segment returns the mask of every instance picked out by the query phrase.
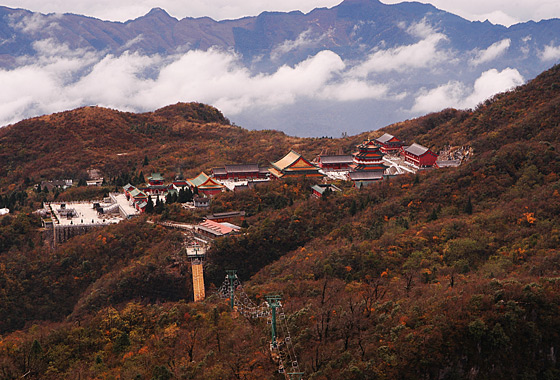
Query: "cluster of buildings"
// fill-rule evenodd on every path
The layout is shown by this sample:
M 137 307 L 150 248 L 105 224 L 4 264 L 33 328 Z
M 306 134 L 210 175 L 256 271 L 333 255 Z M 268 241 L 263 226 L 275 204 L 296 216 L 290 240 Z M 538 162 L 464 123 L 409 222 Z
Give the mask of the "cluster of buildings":
M 224 186 L 215 179 L 202 172 L 197 176 L 190 179 L 184 179 L 178 176 L 171 182 L 166 184 L 163 176 L 159 173 L 153 173 L 148 179 L 148 183 L 143 187 L 138 187 L 128 184 L 123 187 L 124 194 L 132 207 L 139 212 L 144 212 L 148 204 L 150 196 L 154 203 L 158 198 L 161 202 L 165 202 L 166 198 L 169 194 L 174 195 L 178 195 L 180 190 L 187 188 L 194 194 L 193 199 L 193 203 L 195 207 L 207 207 L 209 204 L 209 197 L 221 192 L 224 190 Z
M 437 163 L 438 155 L 422 145 L 415 143 L 411 145 L 405 145 L 403 141 L 392 135 L 386 133 L 380 137 L 372 140 L 368 139 L 361 144 L 357 146 L 357 151 L 351 155 L 337 154 L 332 155 L 327 153 L 319 155 L 315 161 L 320 168 L 327 171 L 335 170 L 353 172 L 366 170 L 383 171 L 388 167 L 382 162 L 386 155 L 393 157 L 401 157 L 404 161 L 416 170 L 426 168 L 436 167 Z
M 418 144 L 406 145 L 396 137 L 387 133 L 376 139 L 369 139 L 356 146 L 356 152 L 350 154 L 322 152 L 311 162 L 300 154 L 292 150 L 279 160 L 270 163 L 270 167 L 264 167 L 257 164 L 236 164 L 213 168 L 210 175 L 202 172 L 195 177 L 187 179 L 177 176 L 172 182 L 166 182 L 164 177 L 159 173 L 154 173 L 149 177 L 146 185 L 139 187 L 128 184 L 123 187 L 123 193 L 112 193 L 102 201 L 46 204 L 42 211 L 44 224 L 54 245 L 71 237 L 108 224 L 115 223 L 146 211 L 150 198 L 155 205 L 157 200 L 164 203 L 168 195 L 180 195 L 187 191 L 192 198 L 192 207 L 208 207 L 211 197 L 228 189 L 235 191 L 249 188 L 259 182 L 287 178 L 306 177 L 322 179 L 328 177 L 352 181 L 356 187 L 361 187 L 395 174 L 410 173 L 426 168 L 456 166 L 472 155 L 472 149 L 468 147 L 453 149 L 449 147 L 441 153 L 441 161 L 437 161 L 439 156 L 427 148 Z M 237 233 L 242 229 L 231 222 L 243 221 L 245 216 L 244 212 L 228 212 L 208 215 L 203 223 L 185 226 L 192 230 L 202 239 L 212 239 Z M 322 181 L 312 186 L 312 197 L 320 198 L 328 194 L 342 191 L 336 186 Z M 42 187 L 67 187 L 73 184 L 69 181 L 41 183 Z M 89 173 L 90 177 L 95 176 L 97 181 L 103 181 L 99 173 Z M 6 212 L 0 209 L 0 215 Z
M 356 187 L 361 187 L 370 183 L 381 180 L 389 175 L 394 175 L 406 173 L 411 173 L 428 168 L 437 167 L 438 155 L 427 148 L 418 144 L 406 145 L 395 136 L 386 133 L 379 138 L 367 140 L 357 146 L 357 151 L 352 154 L 344 154 L 340 153 L 332 154 L 325 152 L 321 153 L 313 162 L 326 174 L 330 176 L 332 172 L 343 174 L 337 178 L 352 181 Z
M 177 178 L 167 185 L 159 173 L 153 173 L 145 187 L 139 188 L 129 185 L 124 186 L 124 192 L 131 205 L 140 212 L 144 211 L 148 202 L 148 197 L 161 197 L 162 202 L 167 194 L 177 192 L 181 189 L 188 188 L 196 195 L 193 200 L 195 207 L 206 207 L 211 197 L 227 189 L 235 191 L 248 188 L 260 181 L 299 177 L 323 178 L 333 172 L 342 173 L 341 179 L 352 181 L 356 187 L 361 187 L 384 178 L 388 175 L 414 171 L 437 166 L 438 155 L 427 148 L 418 144 L 406 145 L 395 136 L 386 133 L 377 139 L 369 139 L 358 145 L 354 154 L 331 154 L 323 152 L 312 163 L 300 154 L 292 150 L 279 160 L 270 163 L 270 167 L 264 167 L 254 163 L 244 164 L 229 164 L 211 169 L 211 175 L 202 172 L 196 177 L 188 179 Z M 320 196 L 327 188 L 319 186 L 313 190 L 314 196 Z M 388 169 L 392 166 L 398 167 L 400 165 L 405 169 L 389 172 Z M 336 191 L 340 189 L 328 189 Z

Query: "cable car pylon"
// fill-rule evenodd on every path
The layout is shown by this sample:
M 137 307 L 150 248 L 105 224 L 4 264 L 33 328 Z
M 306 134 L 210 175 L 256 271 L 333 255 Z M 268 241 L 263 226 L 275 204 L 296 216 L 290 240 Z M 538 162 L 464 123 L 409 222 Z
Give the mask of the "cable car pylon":
M 278 372 L 282 373 L 287 380 L 303 380 L 304 372 L 299 372 L 299 366 L 290 334 L 288 328 L 286 317 L 281 301 L 281 296 L 276 294 L 264 296 L 266 301 L 262 305 L 257 305 L 246 295 L 238 278 L 235 270 L 228 270 L 224 282 L 217 293 L 224 299 L 228 299 L 231 309 L 243 315 L 248 318 L 267 318 L 267 322 L 271 325 L 271 338 L 270 349 L 273 360 L 277 362 L 278 366 Z

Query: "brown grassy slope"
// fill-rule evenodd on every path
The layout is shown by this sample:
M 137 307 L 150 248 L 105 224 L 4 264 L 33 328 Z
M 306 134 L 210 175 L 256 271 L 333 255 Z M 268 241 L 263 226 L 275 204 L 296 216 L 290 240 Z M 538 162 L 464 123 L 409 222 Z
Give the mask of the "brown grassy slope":
M 560 66 L 558 65 L 540 75 L 532 81 L 509 92 L 498 94 L 482 103 L 473 111 L 459 111 L 451 109 L 427 115 L 423 117 L 394 124 L 382 129 L 410 142 L 415 141 L 436 149 L 448 144 L 457 145 L 471 145 L 479 152 L 493 151 L 504 145 L 517 142 L 530 141 L 545 143 L 559 143 L 558 127 L 560 120 Z

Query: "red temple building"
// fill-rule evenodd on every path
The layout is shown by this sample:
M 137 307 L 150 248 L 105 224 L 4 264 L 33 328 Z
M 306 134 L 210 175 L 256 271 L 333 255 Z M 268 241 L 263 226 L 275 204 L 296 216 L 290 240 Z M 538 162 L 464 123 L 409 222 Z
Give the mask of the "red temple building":
M 222 168 L 212 168 L 212 176 L 217 179 L 221 180 L 236 179 L 242 180 L 251 179 L 262 179 L 267 178 L 268 174 L 268 169 L 260 167 L 258 164 L 241 164 L 237 165 L 226 165 Z
M 380 146 L 381 153 L 382 152 L 385 154 L 398 154 L 400 151 L 403 145 L 402 141 L 390 134 L 386 133 L 374 141 Z
M 326 191 L 335 192 L 341 192 L 342 190 L 333 184 L 317 184 L 311 187 L 312 191 L 312 196 L 316 198 L 322 198 Z
M 152 195 L 163 195 L 167 193 L 170 187 L 170 186 L 164 184 L 164 177 L 159 173 L 153 173 L 148 179 L 148 183 L 146 187 L 141 189 L 146 193 Z
M 383 173 L 387 167 L 383 162 L 383 158 L 384 154 L 381 150 L 379 146 L 373 141 L 368 139 L 361 144 L 357 146 L 359 152 L 353 153 L 353 162 L 349 167 L 354 171 L 372 171 L 379 172 Z
M 155 186 L 164 185 L 164 180 L 163 176 L 159 173 L 151 173 L 153 174 L 149 177 L 148 178 L 148 184 L 151 186 Z
M 405 161 L 419 168 L 427 167 L 431 167 L 435 165 L 438 155 L 433 152 L 427 148 L 421 145 L 415 143 L 403 149 L 402 153 L 405 159 Z
M 319 172 L 319 168 L 307 160 L 297 152 L 291 150 L 288 154 L 281 159 L 271 164 L 272 166 L 269 170 L 272 175 L 276 178 L 299 177 L 303 176 L 308 177 L 321 177 L 324 175 Z
M 353 161 L 352 155 L 346 155 L 339 154 L 335 155 L 319 155 L 315 161 L 316 164 L 322 169 L 328 171 L 342 171 L 349 170 L 350 166 Z
M 177 174 L 179 175 L 176 175 L 172 183 L 175 188 L 178 189 L 188 186 L 188 183 L 186 179 L 185 180 L 181 174 Z
M 384 179 L 384 175 L 382 171 L 357 171 L 353 172 L 348 172 L 348 179 L 352 181 L 355 187 L 360 188 L 369 185 L 375 182 L 380 181 Z
M 217 194 L 225 190 L 225 186 L 221 184 L 203 172 L 201 172 L 197 177 L 186 180 L 193 191 L 196 187 L 199 193 L 204 195 L 211 196 Z

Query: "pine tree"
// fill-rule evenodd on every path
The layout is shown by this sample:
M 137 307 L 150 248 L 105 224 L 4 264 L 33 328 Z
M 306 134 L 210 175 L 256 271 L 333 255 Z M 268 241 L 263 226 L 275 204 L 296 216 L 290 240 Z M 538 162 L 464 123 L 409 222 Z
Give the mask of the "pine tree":
M 160 214 L 163 212 L 164 208 L 164 202 L 160 200 L 159 196 L 158 194 L 156 201 L 155 207 L 154 208 L 154 212 L 158 214 Z
M 438 212 L 436 208 L 434 208 L 430 214 L 428 216 L 427 220 L 428 222 L 437 220 L 438 218 Z
M 168 192 L 165 199 L 166 199 L 166 204 L 170 204 L 173 203 L 173 195 L 169 192 Z
M 471 198 L 469 195 L 467 203 L 465 206 L 464 211 L 467 214 L 472 215 L 473 209 L 472 200 L 471 202 Z
M 187 187 L 186 192 L 185 190 L 186 202 L 192 202 L 193 200 L 194 195 L 190 188 L 191 187 Z
M 116 340 L 113 347 L 113 351 L 117 353 L 120 353 L 127 349 L 130 345 L 131 344 L 128 333 L 127 332 L 123 332 Z
M 147 204 L 145 210 L 145 212 L 149 214 L 153 213 L 154 209 L 154 204 L 152 199 L 151 196 L 148 196 Z

